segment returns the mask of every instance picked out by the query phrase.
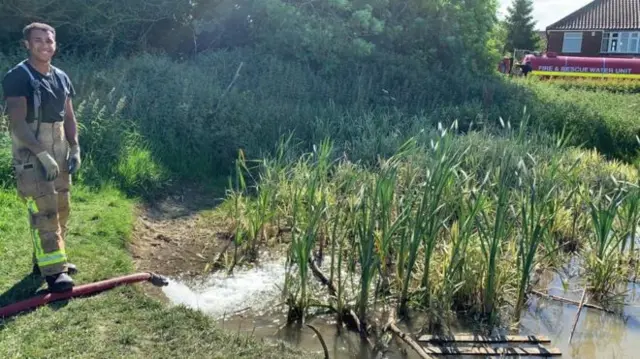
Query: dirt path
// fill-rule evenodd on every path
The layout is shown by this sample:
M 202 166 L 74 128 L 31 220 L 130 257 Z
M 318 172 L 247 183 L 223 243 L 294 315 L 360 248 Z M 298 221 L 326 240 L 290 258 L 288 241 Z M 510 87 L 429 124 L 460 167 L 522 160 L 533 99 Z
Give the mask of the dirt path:
M 153 203 L 142 205 L 137 209 L 138 213 L 134 228 L 131 242 L 128 247 L 133 257 L 137 271 L 151 271 L 166 276 L 176 278 L 194 277 L 203 273 L 206 265 L 211 262 L 224 247 L 227 242 L 224 236 L 224 229 L 220 227 L 220 223 L 207 216 L 208 212 L 216 206 L 219 200 L 216 196 L 199 189 L 186 189 Z M 151 294 L 164 299 L 164 294 L 154 288 L 150 288 Z

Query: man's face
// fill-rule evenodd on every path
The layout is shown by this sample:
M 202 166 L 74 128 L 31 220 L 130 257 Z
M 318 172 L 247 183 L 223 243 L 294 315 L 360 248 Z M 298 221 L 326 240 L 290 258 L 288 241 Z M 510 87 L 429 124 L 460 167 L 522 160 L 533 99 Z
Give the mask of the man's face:
M 50 61 L 54 54 L 56 50 L 56 44 L 54 35 L 51 32 L 43 30 L 35 29 L 32 30 L 28 41 L 25 41 L 25 45 L 29 51 L 32 57 L 40 61 L 45 62 Z

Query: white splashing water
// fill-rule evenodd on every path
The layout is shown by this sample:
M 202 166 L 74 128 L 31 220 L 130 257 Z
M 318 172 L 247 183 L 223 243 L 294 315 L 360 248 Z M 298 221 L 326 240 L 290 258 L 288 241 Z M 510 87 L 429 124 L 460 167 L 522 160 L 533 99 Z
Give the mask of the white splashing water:
M 199 284 L 190 286 L 181 281 L 169 278 L 169 285 L 162 288 L 164 294 L 175 304 L 199 310 L 218 319 L 230 314 L 249 308 L 255 311 L 267 309 L 277 300 L 284 282 L 285 270 L 284 262 L 277 261 L 265 263 L 250 269 L 234 270 L 234 274 L 230 276 L 223 272 L 215 273 Z

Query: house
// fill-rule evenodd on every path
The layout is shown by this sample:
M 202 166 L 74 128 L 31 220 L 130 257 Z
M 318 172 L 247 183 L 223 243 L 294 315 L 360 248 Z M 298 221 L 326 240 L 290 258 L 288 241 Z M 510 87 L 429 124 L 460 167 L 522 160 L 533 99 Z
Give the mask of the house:
M 553 52 L 560 55 L 594 57 L 604 56 L 617 57 L 640 57 L 640 0 L 594 0 L 583 7 L 554 23 L 546 28 L 547 46 L 547 52 Z

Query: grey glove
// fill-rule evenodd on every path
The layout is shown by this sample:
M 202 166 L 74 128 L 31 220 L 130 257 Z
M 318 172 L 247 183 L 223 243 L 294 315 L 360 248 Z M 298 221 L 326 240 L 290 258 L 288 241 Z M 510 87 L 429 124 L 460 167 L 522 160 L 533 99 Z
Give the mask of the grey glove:
M 46 150 L 36 155 L 42 164 L 44 168 L 45 172 L 45 177 L 47 181 L 53 181 L 58 177 L 59 173 L 59 169 L 58 165 L 55 160 Z
M 68 166 L 69 166 L 68 170 L 70 174 L 74 174 L 80 168 L 81 164 L 80 148 L 79 145 L 73 145 L 75 146 L 71 146 L 69 155 Z

